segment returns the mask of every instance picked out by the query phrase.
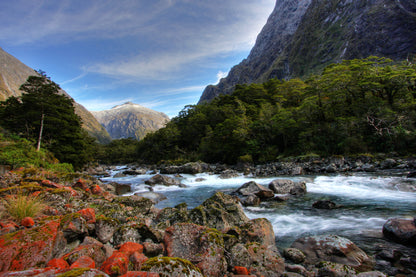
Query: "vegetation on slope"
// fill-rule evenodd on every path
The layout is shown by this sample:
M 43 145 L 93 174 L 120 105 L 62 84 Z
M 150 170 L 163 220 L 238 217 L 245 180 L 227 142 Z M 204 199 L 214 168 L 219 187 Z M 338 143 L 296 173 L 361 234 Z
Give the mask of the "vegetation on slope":
M 66 162 L 72 164 L 76 169 L 80 169 L 85 164 L 91 160 L 91 146 L 93 141 L 82 128 L 80 117 L 75 113 L 72 99 L 59 93 L 60 87 L 43 74 L 37 76 L 30 76 L 20 89 L 26 92 L 19 97 L 9 97 L 6 101 L 0 102 L 0 125 L 10 132 L 28 140 L 36 142 L 37 146 L 36 151 L 38 151 L 43 147 L 52 152 L 54 156 L 62 162 Z
M 319 75 L 314 75 L 305 81 L 298 79 L 284 81 L 273 79 L 262 84 L 238 85 L 232 95 L 220 96 L 210 103 L 187 107 L 165 127 L 154 133 L 148 135 L 138 143 L 136 156 L 140 161 L 154 163 L 163 160 L 175 160 L 186 161 L 199 159 L 208 162 L 234 163 L 241 161 L 260 163 L 271 161 L 282 155 L 302 155 L 308 153 L 315 153 L 319 155 L 352 154 L 374 152 L 388 152 L 395 151 L 403 155 L 416 152 L 416 65 L 409 62 L 397 64 L 386 58 L 371 57 L 363 60 L 351 60 L 329 66 Z

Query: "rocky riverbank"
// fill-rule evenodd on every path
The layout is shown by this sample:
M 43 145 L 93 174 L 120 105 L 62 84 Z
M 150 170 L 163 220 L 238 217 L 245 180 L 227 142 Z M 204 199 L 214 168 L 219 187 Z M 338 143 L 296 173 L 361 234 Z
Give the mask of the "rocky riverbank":
M 144 174 L 150 171 L 154 172 L 158 171 L 162 174 L 190 174 L 205 173 L 222 174 L 224 178 L 232 177 L 238 172 L 248 175 L 263 177 L 274 176 L 285 176 L 308 175 L 324 174 L 343 173 L 366 172 L 371 173 L 385 171 L 394 171 L 405 172 L 416 175 L 416 157 L 387 157 L 383 155 L 376 156 L 370 155 L 359 155 L 361 156 L 349 157 L 337 156 L 324 158 L 316 156 L 286 158 L 272 163 L 257 165 L 242 163 L 236 165 L 214 164 L 209 164 L 201 162 L 192 162 L 180 165 L 171 165 L 167 164 L 155 165 L 138 165 L 132 164 L 119 174 L 130 175 Z M 91 168 L 88 173 L 92 175 L 99 175 L 104 176 L 111 167 L 104 166 Z
M 303 194 L 304 187 L 296 183 L 293 187 L 276 182 L 269 188 L 264 189 L 254 184 L 244 185 L 233 195 L 218 192 L 197 207 L 190 209 L 184 204 L 162 209 L 155 208 L 153 200 L 139 196 L 119 196 L 115 194 L 115 185 L 101 183 L 99 179 L 83 174 L 59 174 L 33 169 L 24 169 L 10 172 L 0 177 L 0 186 L 2 219 L 0 225 L 0 271 L 3 276 L 384 276 L 388 275 L 415 276 L 415 256 L 396 248 L 386 248 L 374 253 L 367 253 L 350 240 L 335 235 L 299 238 L 290 248 L 278 249 L 275 242 L 275 236 L 270 222 L 265 219 L 248 219 L 240 204 L 240 200 L 254 195 L 264 202 L 273 194 L 285 191 Z M 17 193 L 41 198 L 45 205 L 41 213 L 33 217 L 24 217 L 19 220 L 8 213 L 6 199 L 11 199 Z M 407 246 L 415 241 L 415 219 L 406 221 L 399 220 L 386 222 L 385 233 L 387 237 Z M 231 176 L 236 169 L 222 168 L 224 178 Z M 171 180 L 155 175 L 153 180 L 170 182 Z M 203 164 L 188 164 L 189 172 Z M 139 172 L 140 168 L 129 168 L 126 172 Z M 102 168 L 94 171 L 105 174 Z

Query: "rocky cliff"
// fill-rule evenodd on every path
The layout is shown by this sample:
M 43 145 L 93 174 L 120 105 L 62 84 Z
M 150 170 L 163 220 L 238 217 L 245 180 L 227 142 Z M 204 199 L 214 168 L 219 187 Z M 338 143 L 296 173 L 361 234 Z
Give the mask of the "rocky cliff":
M 411 0 L 277 0 L 275 8 L 258 37 L 255 45 L 247 58 L 231 69 L 227 77 L 221 80 L 217 86 L 209 85 L 204 91 L 199 102 L 209 101 L 219 95 L 232 93 L 236 84 L 263 82 L 272 78 L 284 79 L 305 76 L 323 69 L 326 65 L 346 59 L 363 58 L 373 55 L 391 58 L 395 60 L 402 60 L 416 54 L 416 2 Z
M 0 101 L 4 101 L 11 96 L 19 97 L 22 93 L 19 88 L 27 79 L 29 76 L 38 74 L 33 69 L 27 66 L 11 55 L 6 52 L 0 47 Z M 83 123 L 83 127 L 91 136 L 96 138 L 100 142 L 105 143 L 111 140 L 110 136 L 104 128 L 87 109 L 78 103 L 75 102 L 75 111 L 81 118 Z M 64 90 L 61 90 L 62 93 L 70 97 Z
M 124 104 L 116 106 L 109 110 L 100 111 L 96 112 L 92 112 L 97 119 L 106 129 L 113 139 L 128 138 L 142 139 L 147 133 L 157 130 L 165 126 L 165 124 L 169 121 L 169 117 L 165 113 L 158 112 L 134 103 L 128 102 Z

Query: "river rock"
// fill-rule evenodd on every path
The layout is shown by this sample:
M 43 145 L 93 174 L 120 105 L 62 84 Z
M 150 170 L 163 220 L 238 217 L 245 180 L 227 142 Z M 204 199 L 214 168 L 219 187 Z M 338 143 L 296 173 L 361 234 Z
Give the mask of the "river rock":
M 333 209 L 337 208 L 337 206 L 333 201 L 327 200 L 318 200 L 312 204 L 312 207 L 318 209 Z
M 387 221 L 383 226 L 383 234 L 388 238 L 398 242 L 405 245 L 416 245 L 416 228 L 415 221 L 416 223 L 416 218 L 410 219 L 392 218 Z
M 285 194 L 298 195 L 305 194 L 306 192 L 306 183 L 304 182 L 295 182 L 291 180 L 283 179 L 276 179 L 271 182 L 268 186 L 274 193 L 279 194 Z
M 257 196 L 253 194 L 254 195 L 249 195 L 246 197 L 241 199 L 241 204 L 244 206 L 259 206 L 261 202 L 260 198 Z
M 131 192 L 131 184 L 127 184 L 113 183 L 114 186 L 115 184 L 115 194 L 118 195 L 122 195 L 126 193 Z
M 238 198 L 225 194 L 222 192 L 218 192 L 208 199 L 204 201 L 201 205 L 193 209 L 189 213 L 190 221 L 196 224 L 206 226 L 217 229 L 221 231 L 226 231 L 230 229 L 234 226 L 239 226 L 239 225 L 249 221 L 248 217 L 245 214 L 239 202 Z
M 151 186 L 159 185 L 170 186 L 174 186 L 185 187 L 179 180 L 166 176 L 159 174 L 157 174 L 150 179 L 145 181 L 145 184 L 147 184 Z
M 266 246 L 256 242 L 244 244 L 240 243 L 235 244 L 229 251 L 229 257 L 228 261 L 230 267 L 240 266 L 245 267 L 253 274 L 257 276 L 262 276 L 269 277 L 280 276 L 284 271 L 285 266 L 283 259 L 280 255 L 275 246 Z
M 145 192 L 137 193 L 133 194 L 140 197 L 143 197 L 151 200 L 156 204 L 168 198 L 164 195 L 160 193 L 153 192 L 149 191 L 151 192 Z
M 283 254 L 284 258 L 285 258 L 289 260 L 296 264 L 300 264 L 304 262 L 306 258 L 305 254 L 301 251 L 299 249 L 293 248 L 286 248 L 285 250 L 284 248 Z
M 236 193 L 244 196 L 255 195 L 261 199 L 259 200 L 262 200 L 269 199 L 274 197 L 274 192 L 271 190 L 261 185 L 260 185 L 253 181 L 251 181 L 244 184 L 238 189 L 237 188 Z
M 205 276 L 224 276 L 227 270 L 227 263 L 225 257 L 223 235 L 214 229 L 190 223 L 180 223 L 166 229 L 164 239 L 167 255 L 171 257 L 177 257 L 188 260 L 197 266 Z
M 306 258 L 305 263 L 312 265 L 322 261 L 327 261 L 350 266 L 356 270 L 361 271 L 367 271 L 372 270 L 375 261 L 371 258 L 362 250 L 351 241 L 345 238 L 334 235 L 321 235 L 319 236 L 315 236 L 300 238 L 293 243 L 291 247 L 299 249 L 305 254 Z
M 239 176 L 239 173 L 235 170 L 229 169 L 227 169 L 225 170 L 220 173 L 220 177 L 218 178 L 223 179 L 227 179 L 234 178 Z

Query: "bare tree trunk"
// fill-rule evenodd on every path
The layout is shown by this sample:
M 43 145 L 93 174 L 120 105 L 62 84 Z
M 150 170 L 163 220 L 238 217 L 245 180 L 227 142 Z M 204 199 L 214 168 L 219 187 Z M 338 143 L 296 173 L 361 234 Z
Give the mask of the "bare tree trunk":
M 44 120 L 44 113 L 42 113 L 40 125 L 40 128 L 38 140 L 37 147 L 36 151 L 39 151 L 40 149 L 42 137 L 43 130 Z

